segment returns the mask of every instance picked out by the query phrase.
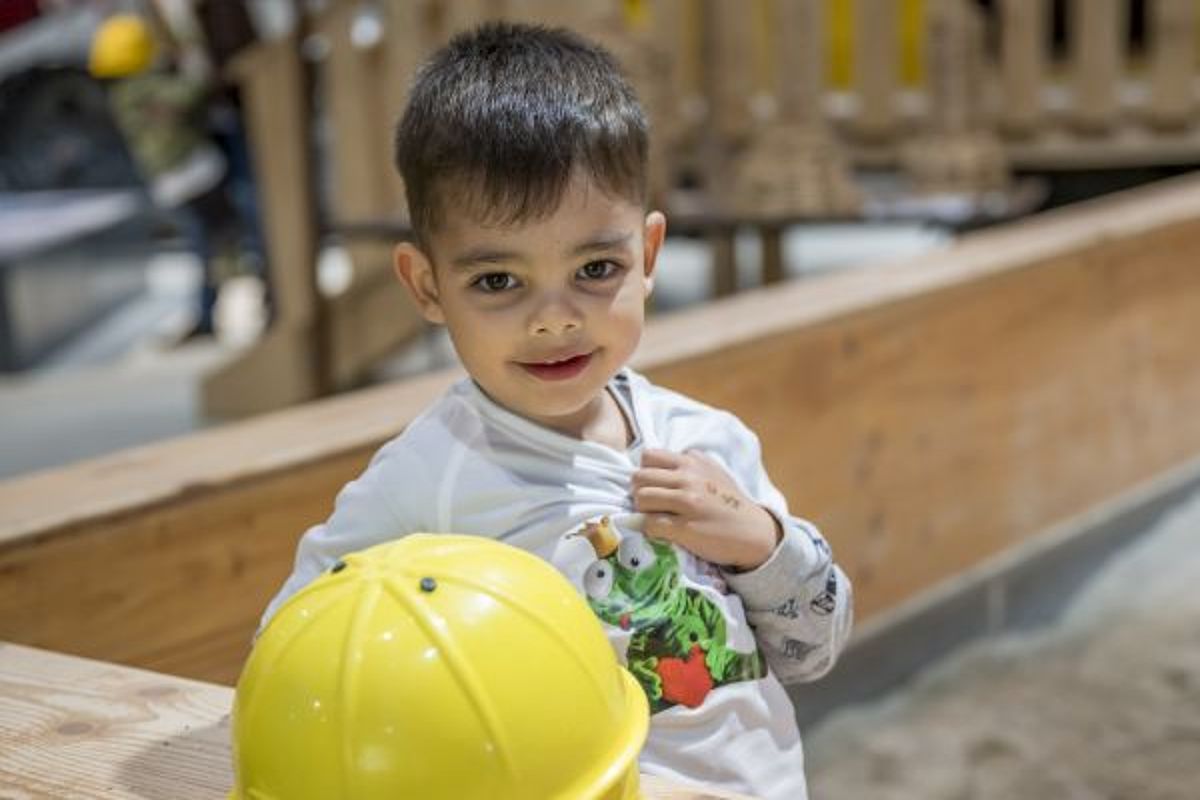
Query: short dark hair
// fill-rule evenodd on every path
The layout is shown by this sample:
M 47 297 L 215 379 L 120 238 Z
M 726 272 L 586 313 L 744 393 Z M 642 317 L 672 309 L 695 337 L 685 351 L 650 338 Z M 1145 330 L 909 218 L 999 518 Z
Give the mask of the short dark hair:
M 512 224 L 542 217 L 556 209 L 575 168 L 581 168 L 606 193 L 645 204 L 648 124 L 636 96 L 611 53 L 566 29 L 508 23 L 489 23 L 455 37 L 420 69 L 396 131 L 394 161 L 405 182 L 411 224 L 417 243 L 427 244 L 448 206 L 447 189 L 457 191 L 452 203 L 497 224 Z

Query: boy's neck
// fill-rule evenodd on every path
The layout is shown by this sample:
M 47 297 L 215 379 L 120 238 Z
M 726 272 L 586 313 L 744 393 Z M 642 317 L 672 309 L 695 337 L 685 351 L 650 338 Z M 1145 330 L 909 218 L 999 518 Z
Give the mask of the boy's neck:
M 543 420 L 539 423 L 564 434 L 581 440 L 601 444 L 620 451 L 625 451 L 634 440 L 632 425 L 620 403 L 615 398 L 610 387 L 606 387 L 591 404 L 574 417 L 553 422 Z
M 606 387 L 601 398 L 603 410 L 592 427 L 585 427 L 580 438 L 586 441 L 591 441 L 606 445 L 618 451 L 624 451 L 632 444 L 634 437 L 633 427 L 623 407 L 617 400 L 611 387 Z

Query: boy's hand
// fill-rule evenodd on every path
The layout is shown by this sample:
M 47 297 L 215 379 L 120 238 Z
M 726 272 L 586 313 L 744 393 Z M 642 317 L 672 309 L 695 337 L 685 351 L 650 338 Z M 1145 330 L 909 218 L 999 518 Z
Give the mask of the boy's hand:
M 755 569 L 770 557 L 782 534 L 775 517 L 764 508 L 745 496 L 719 464 L 707 456 L 694 451 L 678 454 L 663 450 L 645 450 L 642 459 L 642 467 L 632 477 L 632 492 L 636 509 L 645 514 L 645 534 L 674 542 L 709 562 L 741 569 Z

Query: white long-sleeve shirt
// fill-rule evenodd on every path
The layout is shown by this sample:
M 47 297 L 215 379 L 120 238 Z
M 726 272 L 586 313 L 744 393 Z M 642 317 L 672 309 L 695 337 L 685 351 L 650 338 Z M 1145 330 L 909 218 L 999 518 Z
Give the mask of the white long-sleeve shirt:
M 790 515 L 783 495 L 770 483 L 762 464 L 758 440 L 736 417 L 654 385 L 632 370 L 623 370 L 608 385 L 634 429 L 634 442 L 625 450 L 576 439 L 527 420 L 496 404 L 468 379 L 457 384 L 375 454 L 364 474 L 342 488 L 330 519 L 303 534 L 292 573 L 263 616 L 264 625 L 284 601 L 347 553 L 416 532 L 449 532 L 487 536 L 526 549 L 552 562 L 579 590 L 599 616 L 618 655 L 646 690 L 652 709 L 650 732 L 639 763 L 643 772 L 775 800 L 806 799 L 802 746 L 793 707 L 780 682 L 815 680 L 830 669 L 847 638 L 852 618 L 851 585 L 832 559 L 828 544 L 812 524 Z M 677 546 L 642 536 L 643 517 L 633 507 L 630 483 L 644 448 L 703 452 L 723 465 L 743 491 L 778 518 L 785 534 L 769 560 L 753 571 L 735 573 L 717 568 Z M 621 541 L 616 551 L 603 556 L 580 531 L 607 516 Z

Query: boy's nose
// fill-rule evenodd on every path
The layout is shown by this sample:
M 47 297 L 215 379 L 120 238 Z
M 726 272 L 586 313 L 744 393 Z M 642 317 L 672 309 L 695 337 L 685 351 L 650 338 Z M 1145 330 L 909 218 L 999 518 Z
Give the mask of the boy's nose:
M 533 335 L 544 336 L 575 332 L 582 327 L 582 315 L 571 304 L 558 300 L 551 300 L 542 305 L 530 319 L 530 331 Z

